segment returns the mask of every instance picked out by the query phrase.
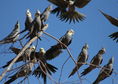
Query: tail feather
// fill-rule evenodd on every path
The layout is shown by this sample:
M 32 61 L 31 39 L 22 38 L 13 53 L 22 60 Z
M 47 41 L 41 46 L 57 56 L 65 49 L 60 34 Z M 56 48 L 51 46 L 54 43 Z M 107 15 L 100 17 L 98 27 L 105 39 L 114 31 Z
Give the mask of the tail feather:
M 96 80 L 92 83 L 95 84 L 99 84 L 99 81 Z
M 69 77 L 75 74 L 75 73 L 81 66 L 82 65 L 77 65 L 79 66 L 76 66 L 68 77 Z
M 83 76 L 87 74 L 95 68 L 89 67 L 88 68 L 84 70 L 81 74 L 83 74 L 80 76 Z
M 16 77 L 11 77 L 11 79 L 10 79 L 3 84 L 12 84 L 10 83 L 16 80 Z
M 48 63 L 47 64 L 47 70 L 51 72 L 55 73 L 58 68 L 57 68 L 54 66 Z M 51 76 L 51 73 L 50 74 Z
M 46 63 L 46 67 L 42 67 L 44 66 L 42 65 L 40 65 L 33 73 L 33 75 L 37 76 L 35 77 L 40 77 L 41 76 L 43 78 L 44 82 L 44 84 L 46 84 L 47 78 L 47 74 L 46 76 L 47 73 L 51 75 L 53 74 L 51 73 L 55 73 L 57 69 L 56 67 L 50 64 Z M 46 71 L 45 69 L 46 68 Z M 42 72 L 42 70 L 43 70 L 43 71 Z M 44 74 L 44 72 L 45 72 L 45 73 Z
M 5 67 L 9 66 L 9 64 L 14 60 L 9 60 L 11 61 L 8 61 L 6 65 L 2 66 L 2 68 L 7 68 Z

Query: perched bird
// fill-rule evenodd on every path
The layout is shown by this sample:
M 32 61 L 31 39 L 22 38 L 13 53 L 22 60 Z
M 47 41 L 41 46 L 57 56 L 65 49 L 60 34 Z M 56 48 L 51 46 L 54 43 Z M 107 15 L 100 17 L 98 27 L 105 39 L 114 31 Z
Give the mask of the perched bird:
M 42 24 L 40 15 L 41 15 L 40 11 L 38 9 L 35 14 L 35 16 L 34 21 L 33 19 L 31 26 L 32 24 L 31 30 L 32 30 L 29 34 L 27 38 L 29 38 L 31 39 L 39 34 L 37 33 L 41 31 L 41 24 Z
M 47 20 L 49 17 L 52 7 L 51 5 L 47 7 L 40 16 L 41 18 L 42 23 L 43 22 L 47 21 Z
M 32 47 L 27 48 L 25 51 L 18 59 L 15 63 L 21 62 L 22 61 L 33 60 L 34 59 L 33 55 L 32 55 L 35 50 L 35 46 L 30 46 Z M 13 54 L 14 52 L 17 56 L 21 50 L 22 49 L 20 49 L 13 47 L 11 48 L 10 48 L 13 52 Z M 15 58 L 11 59 L 12 60 L 8 61 L 6 65 L 2 66 L 2 68 L 6 68 L 8 65 L 9 67 L 9 65 L 14 59 Z
M 31 29 L 31 25 L 33 21 L 32 15 L 29 9 L 27 9 L 26 14 L 25 26 L 25 30 L 32 31 L 34 29 Z
M 114 57 L 112 57 L 106 65 L 104 65 L 99 74 L 97 78 L 93 83 L 94 84 L 99 84 L 99 82 L 100 82 L 108 77 L 112 74 L 113 70 Z
M 20 31 L 20 25 L 18 21 L 17 22 L 14 27 L 14 28 L 11 33 L 2 40 L 0 40 L 0 44 L 3 44 L 12 43 L 16 42 L 19 37 L 19 35 L 17 35 Z
M 51 46 L 51 48 L 47 50 L 45 56 L 46 60 L 50 60 L 55 58 L 56 57 L 61 53 L 62 53 L 62 49 L 66 49 L 67 48 L 63 45 L 59 43 L 55 44 L 57 45 Z M 59 39 L 61 42 L 67 46 L 69 46 L 70 45 L 72 41 L 72 37 L 74 33 L 74 30 L 71 29 L 67 31 L 66 34 Z
M 11 78 L 3 84 L 10 84 L 17 79 L 21 77 L 28 77 L 31 73 L 32 69 L 34 65 L 34 63 L 30 62 L 32 63 L 27 64 L 21 68 L 16 72 L 17 73 L 12 76 L 8 78 Z
M 107 49 L 103 48 L 100 50 L 99 51 L 96 56 L 93 57 L 90 63 L 92 65 L 88 65 L 90 66 L 84 70 L 81 74 L 81 76 L 88 74 L 89 72 L 96 68 L 101 64 L 103 60 L 102 55 L 107 51 L 105 50 Z
M 68 20 L 71 24 L 72 20 L 75 24 L 76 20 L 78 22 L 84 20 L 85 16 L 85 15 L 81 13 L 76 11 L 75 9 L 78 8 L 82 8 L 88 4 L 91 0 L 47 0 L 57 6 L 56 8 L 52 10 L 52 13 L 57 14 L 55 15 L 59 16 L 60 20 L 67 22 Z
M 26 16 L 25 25 L 25 29 L 20 32 L 19 34 L 20 34 L 26 31 L 32 32 L 33 31 L 32 24 L 33 20 L 32 15 L 29 9 L 27 9 L 26 12 Z
M 84 62 L 85 64 L 88 59 L 88 44 L 85 44 L 82 49 L 79 55 L 77 60 L 77 64 L 70 74 L 69 77 L 75 74 L 76 71 L 80 69 L 79 68 L 83 65 Z
M 100 11 L 107 19 L 111 24 L 118 27 L 118 18 L 115 18 L 105 13 L 100 10 Z M 118 32 L 115 32 L 110 35 L 109 36 L 111 39 L 112 37 L 114 41 L 115 39 L 117 43 L 118 41 Z
M 40 49 L 39 53 L 37 53 L 35 54 L 36 58 L 39 63 L 39 66 L 33 71 L 33 75 L 35 75 L 37 77 L 43 76 L 42 77 L 44 81 L 44 84 L 46 84 L 47 77 L 48 73 L 50 75 L 52 75 L 52 73 L 55 73 L 57 69 L 57 68 L 50 64 L 46 62 L 46 60 L 44 56 L 45 52 L 44 48 L 40 48 Z

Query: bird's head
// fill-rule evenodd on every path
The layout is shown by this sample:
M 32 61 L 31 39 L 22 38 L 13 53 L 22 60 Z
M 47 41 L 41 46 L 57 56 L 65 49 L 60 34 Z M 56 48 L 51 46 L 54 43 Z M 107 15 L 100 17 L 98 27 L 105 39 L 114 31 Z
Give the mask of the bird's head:
M 46 9 L 46 10 L 51 11 L 52 9 L 52 5 L 49 5 Z
M 46 52 L 44 48 L 40 48 L 39 52 L 45 54 L 45 52 Z
M 27 9 L 26 12 L 26 16 L 27 16 L 31 17 L 31 13 L 29 9 Z
M 41 15 L 41 13 L 38 9 L 35 14 L 35 17 L 37 17 Z
M 84 48 L 87 49 L 89 48 L 88 44 L 86 43 L 85 42 Z
M 29 48 L 33 51 L 35 51 L 35 49 L 36 49 L 34 45 L 33 45 Z
M 106 51 L 105 47 L 104 49 L 103 47 L 100 51 L 99 49 L 99 54 L 104 54 Z
M 69 2 L 69 5 L 73 5 L 74 3 L 75 2 L 71 0 L 67 1 Z
M 109 64 L 113 64 L 114 62 L 114 57 L 112 56 L 109 61 Z
M 19 28 L 20 26 L 20 24 L 18 20 L 15 25 L 15 28 Z
M 72 29 L 71 29 L 67 31 L 67 35 L 72 36 L 74 34 L 74 30 Z

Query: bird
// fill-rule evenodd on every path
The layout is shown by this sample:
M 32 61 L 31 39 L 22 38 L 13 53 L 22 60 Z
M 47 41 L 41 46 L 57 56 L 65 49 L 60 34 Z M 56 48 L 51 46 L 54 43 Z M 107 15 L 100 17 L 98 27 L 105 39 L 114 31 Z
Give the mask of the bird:
M 18 33 L 19 34 L 20 34 L 26 31 L 32 32 L 33 31 L 32 24 L 33 20 L 32 15 L 29 8 L 28 10 L 27 8 L 26 13 L 25 25 L 25 29 Z M 27 33 L 27 35 L 28 35 L 28 34 Z
M 28 31 L 32 32 L 33 31 L 32 26 L 32 24 L 33 20 L 32 15 L 29 8 L 28 10 L 27 8 L 26 13 L 25 25 L 25 29 L 20 32 L 19 34 L 24 33 L 22 32 Z
M 99 10 L 105 17 L 111 24 L 117 27 L 118 27 L 118 18 L 115 18 L 107 14 L 100 10 Z M 118 32 L 115 32 L 111 34 L 108 36 L 114 40 L 116 40 L 117 43 L 118 41 Z
M 31 25 L 33 21 L 32 15 L 29 9 L 27 9 L 26 14 L 25 26 L 25 30 L 31 31 L 34 30 L 30 28 L 32 28 Z
M 8 78 L 11 78 L 4 83 L 5 84 L 10 84 L 17 79 L 23 77 L 27 77 L 31 74 L 33 66 L 34 66 L 34 63 L 32 62 L 30 63 L 29 63 L 22 67 L 13 75 Z
M 105 48 L 101 48 L 103 49 L 99 50 L 97 54 L 95 54 L 97 55 L 93 57 L 88 68 L 85 69 L 81 74 L 81 76 L 83 76 L 87 74 L 96 68 L 102 63 L 103 59 L 102 55 L 106 52 L 106 49 Z
M 21 62 L 22 61 L 27 62 L 25 61 L 29 60 L 27 61 L 32 60 L 34 59 L 33 54 L 33 53 L 35 50 L 35 46 L 33 44 L 32 46 L 26 49 L 25 51 L 18 59 L 15 63 Z M 17 55 L 20 53 L 21 49 L 20 49 L 13 47 L 11 48 L 10 48 L 13 52 L 14 53 Z M 7 64 L 1 67 L 2 68 L 7 68 L 5 67 L 9 66 L 9 64 L 16 58 L 14 58 L 12 59 L 6 63 Z
M 118 32 L 115 32 L 109 35 L 109 37 L 114 39 L 112 40 L 116 40 L 116 43 L 118 43 Z
M 50 48 L 46 51 L 45 58 L 46 58 L 46 60 L 51 60 L 57 57 L 57 56 L 59 56 L 60 53 L 62 53 L 62 49 L 66 49 L 66 47 L 65 46 L 69 46 L 71 44 L 73 38 L 72 37 L 74 35 L 74 30 L 73 29 L 70 29 L 65 33 L 65 35 L 62 36 L 62 37 L 59 39 L 64 44 L 63 46 L 62 44 L 58 43 L 56 45 L 51 46 L 51 48 Z M 64 46 L 64 45 L 66 45 Z
M 43 12 L 40 16 L 42 22 L 48 21 L 47 20 L 49 17 L 50 13 L 52 9 L 52 6 L 50 4 Z
M 40 14 L 41 16 L 41 13 L 38 9 L 35 14 L 35 17 L 31 24 L 31 27 L 32 31 L 28 33 L 30 34 L 25 38 L 30 38 L 31 39 L 39 34 L 37 33 L 41 31 L 41 23 L 42 25 Z
M 85 64 L 88 59 L 88 48 L 89 48 L 87 43 L 85 43 L 85 44 L 81 50 L 81 51 L 78 57 L 76 66 L 74 68 L 68 77 L 70 77 L 75 74 L 76 71 L 80 69 L 79 68 L 83 65 L 84 62 Z
M 46 84 L 47 77 L 48 73 L 50 76 L 53 72 L 54 74 L 58 68 L 57 68 L 54 66 L 48 63 L 47 62 L 44 56 L 46 51 L 45 52 L 44 48 L 40 48 L 39 52 L 35 54 L 36 58 L 39 63 L 39 65 L 33 72 L 33 74 L 34 76 L 39 78 L 41 76 L 43 78 L 44 82 L 44 84 Z
M 56 7 L 56 8 L 52 10 L 52 13 L 57 15 L 55 16 L 57 16 L 61 19 L 60 20 L 67 22 L 68 20 L 70 24 L 73 20 L 74 24 L 77 20 L 77 22 L 81 21 L 85 19 L 85 15 L 75 10 L 77 8 L 82 8 L 86 6 L 91 0 L 47 0 L 58 7 Z
M 98 77 L 96 79 L 92 84 L 98 84 L 102 81 L 108 77 L 113 73 L 113 69 L 114 57 L 110 58 L 107 64 L 103 66 L 99 73 Z
M 118 27 L 118 18 L 115 18 L 107 14 L 100 10 L 98 10 L 102 13 L 100 14 L 103 14 L 106 19 L 113 25 Z
M 19 37 L 19 35 L 17 35 L 20 31 L 20 23 L 17 21 L 14 27 L 14 28 L 10 34 L 4 38 L 5 39 L 0 40 L 0 44 L 4 44 L 13 43 L 17 41 Z

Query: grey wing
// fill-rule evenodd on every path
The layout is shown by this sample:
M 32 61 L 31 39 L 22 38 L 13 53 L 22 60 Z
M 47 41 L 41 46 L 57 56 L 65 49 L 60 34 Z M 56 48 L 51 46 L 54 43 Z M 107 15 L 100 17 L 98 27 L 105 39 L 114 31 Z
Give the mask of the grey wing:
M 110 35 L 108 36 L 114 40 L 116 40 L 117 43 L 118 41 L 118 32 L 115 32 Z
M 115 18 L 105 13 L 100 10 L 101 13 L 107 18 L 110 23 L 118 27 L 118 19 Z
M 75 0 L 75 1 L 74 5 L 79 8 L 82 8 L 88 4 L 91 0 Z

